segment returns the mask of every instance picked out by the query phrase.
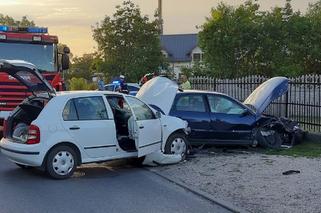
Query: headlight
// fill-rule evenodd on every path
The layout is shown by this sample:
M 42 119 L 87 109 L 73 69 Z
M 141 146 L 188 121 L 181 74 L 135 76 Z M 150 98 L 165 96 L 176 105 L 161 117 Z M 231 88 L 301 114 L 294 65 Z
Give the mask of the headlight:
M 294 132 L 295 131 L 300 129 L 300 126 L 299 125 L 295 125 L 293 128 Z
M 187 121 L 183 121 L 185 122 L 185 126 L 184 130 L 185 134 L 188 134 L 186 135 L 190 134 L 191 130 L 192 129 L 188 126 L 188 122 Z

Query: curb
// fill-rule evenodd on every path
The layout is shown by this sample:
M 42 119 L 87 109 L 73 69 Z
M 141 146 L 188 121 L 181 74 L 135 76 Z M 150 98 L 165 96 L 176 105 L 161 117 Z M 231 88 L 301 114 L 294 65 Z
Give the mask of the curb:
M 205 199 L 209 201 L 235 213 L 247 213 L 249 212 L 245 210 L 235 206 L 234 205 L 230 203 L 219 199 L 214 197 L 208 193 L 200 190 L 193 186 L 189 186 L 177 179 L 173 177 L 170 177 L 161 173 L 150 168 L 144 168 L 147 170 L 165 179 L 170 182 L 175 184 Z

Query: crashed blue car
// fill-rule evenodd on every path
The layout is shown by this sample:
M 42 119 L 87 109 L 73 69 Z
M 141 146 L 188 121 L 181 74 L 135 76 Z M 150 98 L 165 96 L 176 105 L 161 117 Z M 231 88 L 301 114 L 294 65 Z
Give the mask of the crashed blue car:
M 188 138 L 191 144 L 237 145 L 250 145 L 255 146 L 259 144 L 264 147 L 278 148 L 285 144 L 291 146 L 302 139 L 303 132 L 298 123 L 288 119 L 264 114 L 265 109 L 275 100 L 287 92 L 288 86 L 288 79 L 284 77 L 278 77 L 272 78 L 263 83 L 251 93 L 243 103 L 225 94 L 216 92 L 191 90 L 184 91 L 180 91 L 176 83 L 166 78 L 157 77 L 144 84 L 136 96 L 152 106 L 157 110 L 164 114 L 178 117 L 188 122 L 191 132 Z M 172 147 L 175 154 L 176 147 Z

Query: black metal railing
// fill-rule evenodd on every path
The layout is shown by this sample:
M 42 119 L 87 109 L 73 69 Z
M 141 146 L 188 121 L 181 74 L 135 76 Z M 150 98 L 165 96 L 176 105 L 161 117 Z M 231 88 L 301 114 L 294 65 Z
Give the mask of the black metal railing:
M 284 95 L 276 100 L 266 109 L 265 113 L 272 115 L 286 117 L 298 121 L 303 128 L 304 129 L 311 132 L 321 132 L 321 75 L 306 75 L 294 78 L 289 78 L 289 85 L 288 92 Z M 206 77 L 197 77 L 189 78 L 193 89 L 202 90 L 215 91 L 225 93 L 243 102 L 248 97 L 255 88 L 269 78 L 262 76 L 247 76 L 242 78 L 230 79 L 221 79 Z

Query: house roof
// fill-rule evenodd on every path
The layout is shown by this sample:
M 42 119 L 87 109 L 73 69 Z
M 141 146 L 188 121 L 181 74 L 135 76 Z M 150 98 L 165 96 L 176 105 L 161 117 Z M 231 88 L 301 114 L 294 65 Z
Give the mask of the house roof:
M 187 62 L 192 60 L 191 53 L 192 50 L 196 47 L 197 47 L 197 40 L 198 42 L 197 34 L 174 34 L 172 35 L 161 35 L 161 48 L 168 53 L 168 58 L 170 62 Z

